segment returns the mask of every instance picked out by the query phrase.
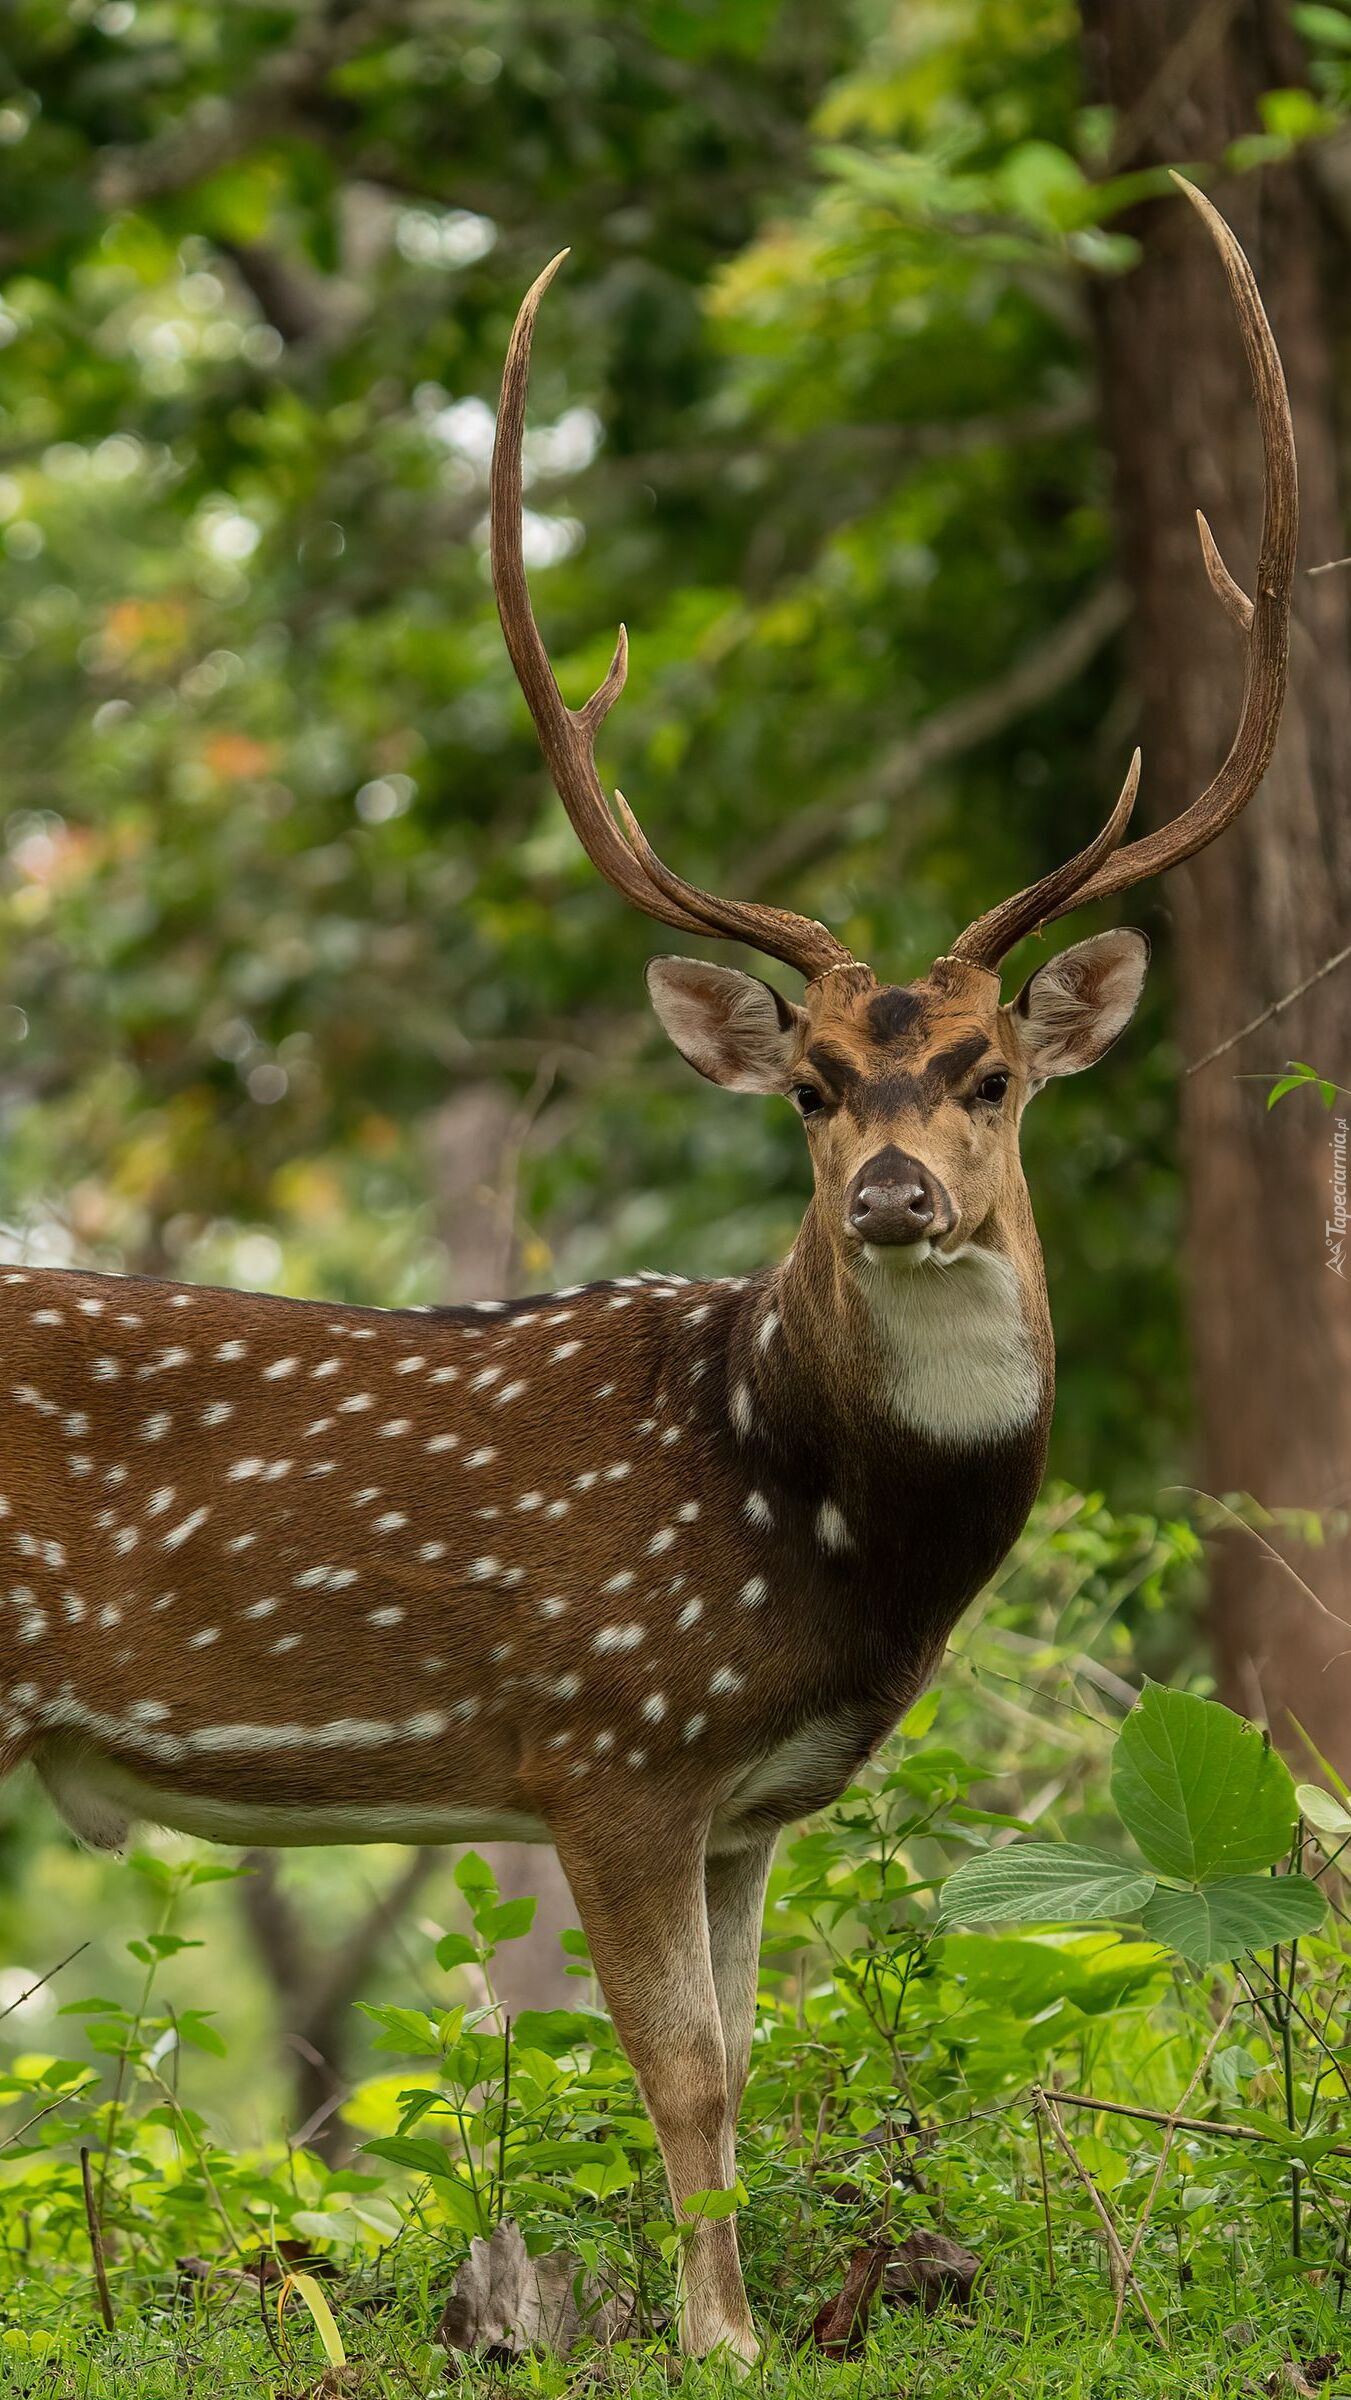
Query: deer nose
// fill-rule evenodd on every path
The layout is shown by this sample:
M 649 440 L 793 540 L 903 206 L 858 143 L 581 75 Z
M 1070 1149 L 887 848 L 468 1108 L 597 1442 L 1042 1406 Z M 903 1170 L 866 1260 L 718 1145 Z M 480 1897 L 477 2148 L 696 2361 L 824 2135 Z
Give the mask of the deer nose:
M 913 1244 L 927 1237 L 933 1239 L 950 1230 L 955 1218 L 948 1196 L 936 1179 L 913 1157 L 890 1148 L 866 1163 L 855 1177 L 847 1202 L 846 1215 L 850 1229 L 871 1246 L 899 1246 Z

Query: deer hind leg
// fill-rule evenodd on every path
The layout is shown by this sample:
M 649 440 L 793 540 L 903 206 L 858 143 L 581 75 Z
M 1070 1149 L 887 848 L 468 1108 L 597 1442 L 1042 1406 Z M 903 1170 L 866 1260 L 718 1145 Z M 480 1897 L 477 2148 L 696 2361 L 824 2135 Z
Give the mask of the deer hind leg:
M 730 2113 L 734 2123 L 748 2076 L 757 2002 L 759 1957 L 765 1892 L 777 1838 L 771 1835 L 741 1849 L 706 1859 L 706 1904 L 712 1964 L 727 2062 Z
M 701 1829 L 651 1823 L 642 1839 L 632 1824 L 600 1828 L 593 1823 L 555 1832 L 559 1853 L 575 1898 L 602 1989 L 659 2139 L 678 2221 L 691 2196 L 735 2181 L 734 2135 L 725 2046 L 710 1952 L 704 1885 L 704 1843 Z M 697 2357 L 722 2348 L 749 2363 L 758 2353 L 740 2269 L 734 2222 L 724 2218 L 698 2223 L 684 2254 L 680 2315 L 680 2346 Z

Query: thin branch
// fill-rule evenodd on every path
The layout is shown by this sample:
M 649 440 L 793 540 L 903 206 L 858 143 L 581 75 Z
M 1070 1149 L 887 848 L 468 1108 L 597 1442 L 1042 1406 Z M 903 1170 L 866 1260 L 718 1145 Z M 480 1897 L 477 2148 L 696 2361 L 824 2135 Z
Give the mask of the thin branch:
M 1351 942 L 1325 961 L 1300 983 L 1198 1059 L 1185 1067 L 1184 1072 L 1189 1078 L 1233 1049 L 1254 1032 L 1285 1011 L 1328 975 L 1351 960 Z
M 1125 622 L 1130 605 L 1125 587 L 1113 578 L 1103 584 L 999 678 L 935 712 L 909 735 L 883 751 L 860 788 L 854 787 L 843 802 L 839 794 L 787 819 L 751 861 L 743 862 L 735 881 L 739 888 L 762 888 L 834 848 L 848 831 L 850 818 L 861 802 L 896 804 L 928 773 L 947 765 L 1006 729 L 1069 685 Z
M 1221 1498 L 1200 1488 L 1178 1484 L 1162 1487 L 1166 1490 L 1178 1490 L 1205 1501 L 1227 1519 L 1234 1529 L 1245 1534 L 1257 1544 L 1269 1561 L 1284 1572 L 1321 1615 L 1344 1630 L 1348 1630 L 1348 1620 L 1326 1604 L 1298 1573 L 1290 1562 L 1253 1526 Z
M 1108 173 L 1115 175 L 1137 160 L 1142 150 L 1151 143 L 1164 117 L 1185 98 L 1202 66 L 1223 41 L 1238 0 L 1211 0 L 1191 17 L 1178 41 L 1168 50 L 1141 94 L 1117 121 L 1108 161 Z
M 1127 2268 L 1133 2267 L 1148 2226 L 1171 2154 L 1173 2142 L 1188 2101 L 1205 2076 L 1215 2052 L 1232 2019 L 1240 1995 L 1234 1991 L 1174 2110 L 1169 2113 L 1158 2161 L 1126 2259 Z M 1124 2301 L 1124 2289 L 1119 2291 L 1112 2330 L 1114 2335 L 1119 2331 Z
M 1151 2311 L 1138 2279 L 1124 2252 L 1114 2219 L 1095 2182 L 1083 2164 L 1065 2132 L 1051 2098 L 1041 2086 L 1033 2086 L 1034 2106 L 1043 2113 L 1055 2139 L 1089 2198 L 1103 2230 L 1120 2288 L 1128 2285 L 1134 2291 L 1146 2322 L 1160 2348 L 1167 2353 L 1168 2344 Z
M 308 2022 L 317 2024 L 355 1999 L 387 1935 L 411 1906 L 413 1899 L 442 1863 L 437 1848 L 419 1848 L 388 1887 L 376 1897 L 323 1973 L 316 1976 L 306 1995 Z
M 82 1942 L 55 1965 L 40 1976 L 0 2011 L 0 2021 L 21 2007 L 68 1965 L 90 1946 L 87 1940 Z
M 101 2316 L 105 2329 L 112 2333 L 115 2329 L 115 2320 L 107 2277 L 101 2226 L 95 2201 L 88 2146 L 82 2146 L 79 2153 L 83 2194 Z
M 98 2076 L 90 2076 L 85 2082 L 62 2094 L 25 2120 L 0 2140 L 0 2150 L 18 2141 L 34 2126 L 56 2111 L 77 2099 L 84 2097 L 97 2086 Z
M 1284 2146 L 1284 2136 L 1256 2128 L 1172 2114 L 1139 2105 L 1104 2099 L 1095 2095 L 1057 2090 L 1053 2096 L 1058 2107 L 1067 2105 L 1138 2120 L 1160 2126 L 1173 2125 L 1176 2130 L 1224 2140 L 1248 2140 Z M 1351 2146 L 1332 2145 L 1323 2155 L 1351 2159 Z

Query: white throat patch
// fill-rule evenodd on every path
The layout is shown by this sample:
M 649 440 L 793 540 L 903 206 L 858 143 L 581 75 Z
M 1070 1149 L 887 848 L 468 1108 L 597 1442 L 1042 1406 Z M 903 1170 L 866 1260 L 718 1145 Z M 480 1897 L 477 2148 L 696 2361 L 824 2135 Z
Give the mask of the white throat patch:
M 931 1258 L 899 1266 L 895 1251 L 871 1250 L 864 1257 L 857 1285 L 873 1318 L 885 1365 L 887 1405 L 895 1419 L 937 1438 L 954 1442 L 984 1440 L 1026 1425 L 1036 1416 L 1042 1397 L 1042 1378 L 1026 1326 L 1017 1272 L 1005 1256 L 969 1245 L 942 1264 Z

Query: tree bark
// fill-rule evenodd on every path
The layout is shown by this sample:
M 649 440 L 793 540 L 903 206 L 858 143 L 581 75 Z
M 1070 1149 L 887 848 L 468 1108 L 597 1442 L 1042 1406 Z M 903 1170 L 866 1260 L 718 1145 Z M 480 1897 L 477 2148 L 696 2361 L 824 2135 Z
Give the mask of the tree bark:
M 1342 965 L 1291 1008 L 1182 1081 L 1182 1142 L 1187 1192 L 1186 1271 L 1200 1430 L 1200 1479 L 1211 1493 L 1248 1492 L 1270 1507 L 1337 1511 L 1351 1491 L 1351 1261 L 1340 1275 L 1332 1236 L 1335 1120 L 1306 1092 L 1267 1112 L 1268 1075 L 1297 1057 L 1340 1083 L 1351 1082 L 1351 965 Z M 1123 563 L 1136 605 L 1131 637 L 1142 712 L 1147 804 L 1157 821 L 1182 809 L 1215 771 L 1235 726 L 1240 674 L 1235 635 L 1204 581 L 1192 512 L 1204 509 L 1233 574 L 1250 580 L 1260 517 L 1260 462 L 1249 386 L 1222 272 L 1193 211 L 1172 198 L 1138 210 L 1126 223 L 1144 247 L 1137 270 L 1102 286 L 1096 305 L 1105 424 L 1115 463 Z M 1351 573 L 1297 577 L 1291 687 L 1273 767 L 1240 823 L 1168 882 L 1180 1056 L 1195 1062 L 1318 968 L 1351 938 Z M 1259 95 L 1305 80 L 1283 0 L 1082 0 L 1089 98 L 1116 110 L 1118 168 L 1222 160 L 1228 143 L 1260 128 Z M 1217 1541 L 1210 1584 L 1212 1627 L 1224 1695 L 1292 1740 L 1292 1719 L 1346 1772 L 1351 1766 L 1351 1543 L 1343 1532 L 1321 1549 L 1275 1537 L 1329 1614 L 1248 1534 Z M 1348 550 L 1332 366 L 1336 295 L 1347 287 L 1347 260 L 1305 160 L 1205 180 L 1253 260 L 1286 365 L 1299 450 L 1303 569 Z

